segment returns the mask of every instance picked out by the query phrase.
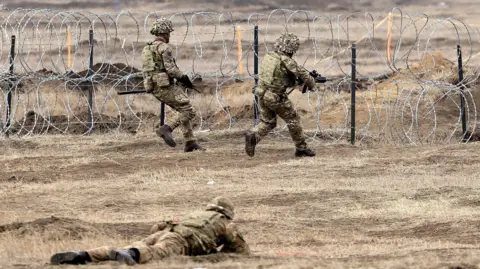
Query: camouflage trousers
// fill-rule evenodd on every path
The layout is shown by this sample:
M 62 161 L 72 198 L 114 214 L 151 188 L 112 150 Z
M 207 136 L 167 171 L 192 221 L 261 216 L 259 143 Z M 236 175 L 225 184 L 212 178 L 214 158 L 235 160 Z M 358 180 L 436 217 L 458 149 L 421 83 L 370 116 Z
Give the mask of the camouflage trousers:
M 186 255 L 188 248 L 187 241 L 178 233 L 167 231 L 159 231 L 140 241 L 135 242 L 128 246 L 123 247 L 119 249 L 107 246 L 86 250 L 93 262 L 97 262 L 116 259 L 114 257 L 110 257 L 111 250 L 127 250 L 131 248 L 138 248 L 140 255 L 139 263 L 145 263 L 153 260 L 157 260 L 176 255 Z
M 174 130 L 180 126 L 182 131 L 185 142 L 191 141 L 195 141 L 196 139 L 193 134 L 192 124 L 195 117 L 196 113 L 189 99 L 180 86 L 176 85 L 172 85 L 168 87 L 159 87 L 155 88 L 152 92 L 153 96 L 160 101 L 163 102 L 170 107 L 176 112 L 175 115 L 170 116 L 166 117 L 166 125 L 170 126 Z
M 260 123 L 250 130 L 256 134 L 257 143 L 277 126 L 277 115 L 285 121 L 292 139 L 297 149 L 302 150 L 308 149 L 303 129 L 301 125 L 299 116 L 295 110 L 291 101 L 285 96 L 280 96 L 270 91 L 266 91 L 262 98 L 259 98 L 260 118 Z

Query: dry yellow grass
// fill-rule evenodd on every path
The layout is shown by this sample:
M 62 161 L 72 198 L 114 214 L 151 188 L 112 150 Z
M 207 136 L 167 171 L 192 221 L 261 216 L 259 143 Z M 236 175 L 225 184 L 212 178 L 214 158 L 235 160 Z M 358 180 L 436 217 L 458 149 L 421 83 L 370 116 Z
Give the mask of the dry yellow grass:
M 191 258 L 179 257 L 149 264 L 142 267 L 183 268 L 203 267 L 212 268 L 254 268 L 261 265 L 279 268 L 446 268 L 452 264 L 479 264 L 479 205 L 480 163 L 479 144 L 412 147 L 382 147 L 352 146 L 340 143 L 330 144 L 319 142 L 312 144 L 318 154 L 316 158 L 294 159 L 291 141 L 270 136 L 260 144 L 254 158 L 247 157 L 243 150 L 243 138 L 237 133 L 200 135 L 202 143 L 210 150 L 204 153 L 185 154 L 179 149 L 168 148 L 156 138 L 144 135 L 133 139 L 129 136 L 51 136 L 1 141 L 0 204 L 0 268 L 19 266 L 29 268 L 45 268 L 52 252 L 70 249 L 82 249 L 104 245 L 122 246 L 147 234 L 149 225 L 159 220 L 168 219 L 202 207 L 208 200 L 217 195 L 230 196 L 236 204 L 237 220 L 253 250 L 253 256 L 219 255 Z M 116 263 L 86 267 L 111 267 Z M 16 227 L 7 226 L 14 222 L 20 222 Z
M 48 265 L 48 259 L 54 252 L 72 249 L 82 249 L 104 245 L 121 246 L 147 235 L 149 226 L 155 221 L 172 218 L 200 208 L 210 199 L 217 195 L 230 196 L 236 204 L 237 221 L 253 251 L 252 256 L 216 255 L 201 257 L 177 257 L 141 266 L 147 268 L 400 268 L 480 268 L 479 225 L 480 144 L 409 147 L 351 145 L 320 141 L 310 142 L 317 152 L 317 157 L 309 159 L 294 159 L 292 143 L 287 139 L 271 136 L 260 143 L 255 159 L 244 154 L 241 130 L 199 134 L 208 152 L 185 154 L 181 148 L 170 149 L 153 135 L 150 125 L 148 130 L 137 135 L 52 136 L 16 138 L 0 142 L 0 268 L 58 268 Z M 218 92 L 192 96 L 192 101 L 202 117 L 214 117 L 220 130 L 228 124 L 225 111 L 246 120 L 236 127 L 247 127 L 250 121 L 252 97 L 250 83 L 223 85 Z M 85 111 L 86 98 L 57 87 L 40 84 L 40 96 L 35 88 L 23 95 L 14 116 L 17 120 L 30 110 L 37 109 L 41 115 L 74 115 Z M 302 114 L 305 126 L 315 126 L 317 109 L 322 110 L 321 127 L 343 123 L 350 94 L 319 93 L 310 95 L 310 99 L 296 91 L 291 98 Z M 107 86 L 94 97 L 95 111 L 113 116 L 126 111 L 139 111 L 158 114 L 158 102 L 151 96 L 130 96 L 131 108 Z M 204 35 L 205 54 L 202 59 L 194 52 L 192 39 L 188 37 L 177 62 L 181 68 L 191 69 L 193 56 L 196 60 L 196 70 L 209 71 L 217 69 L 224 55 L 218 52 L 218 43 L 208 47 L 209 35 Z M 350 69 L 348 51 L 336 61 L 317 62 L 326 55 L 316 54 L 314 58 L 308 51 L 300 53 L 298 61 L 310 68 L 313 62 L 320 73 L 330 76 L 339 74 L 338 64 L 345 73 Z M 478 10 L 471 8 L 471 1 L 463 0 L 450 7 L 430 7 L 429 16 L 458 17 L 470 23 L 478 23 Z M 359 44 L 358 66 L 363 74 L 377 74 L 387 68 L 380 58 L 372 57 L 370 44 Z M 142 10 L 167 10 L 172 13 L 188 9 L 230 11 L 231 7 L 208 4 L 177 5 L 169 2 L 143 5 Z M 369 91 L 358 94 L 358 105 L 371 104 L 382 110 L 383 100 L 395 97 L 396 92 L 387 86 L 371 99 Z M 122 62 L 126 55 L 116 50 L 103 52 L 100 45 L 94 61 Z M 348 38 L 354 40 L 368 32 L 359 21 L 350 21 Z M 136 27 L 126 19 L 117 39 L 132 39 L 128 32 Z M 260 37 L 271 41 L 278 35 L 282 25 L 275 24 Z M 357 111 L 359 123 L 364 123 L 372 113 L 364 106 Z M 127 52 L 133 65 L 138 66 L 139 46 Z M 76 71 L 86 69 L 86 64 L 80 51 L 74 65 Z M 454 60 L 455 50 L 438 43 L 443 54 Z M 385 10 L 384 1 L 376 1 L 367 11 Z M 113 12 L 105 4 L 89 9 L 96 13 Z M 425 2 L 419 2 L 417 6 L 409 6 L 405 11 L 425 11 Z M 433 38 L 450 36 L 452 31 L 441 27 Z M 105 263 L 81 268 L 113 268 L 117 263 Z M 305 24 L 291 26 L 301 36 L 305 35 Z M 380 44 L 385 44 L 383 28 L 375 32 Z M 246 14 L 259 11 L 246 6 L 235 10 Z M 228 52 L 230 66 L 235 63 L 235 47 Z M 249 35 L 245 33 L 245 51 L 250 48 Z M 35 64 L 39 62 L 39 56 L 32 55 L 28 60 Z M 405 32 L 404 41 L 412 41 L 411 32 Z M 149 40 L 150 36 L 140 35 L 139 42 Z M 137 9 L 133 3 L 121 8 Z M 480 57 L 468 63 L 473 67 Z M 319 15 L 325 15 L 323 4 Z M 181 41 L 181 34 L 172 39 Z M 263 21 L 259 29 L 266 29 Z M 328 50 L 321 45 L 320 52 Z M 382 54 L 384 47 L 377 47 Z M 339 39 L 348 39 L 340 34 Z

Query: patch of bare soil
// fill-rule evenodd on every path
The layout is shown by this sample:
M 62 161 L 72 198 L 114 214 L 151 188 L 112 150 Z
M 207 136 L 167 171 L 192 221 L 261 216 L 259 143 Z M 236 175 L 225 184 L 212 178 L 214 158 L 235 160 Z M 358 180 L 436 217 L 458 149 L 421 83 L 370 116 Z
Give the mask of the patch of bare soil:
M 116 63 L 112 64 L 108 63 L 97 63 L 91 68 L 92 81 L 87 80 L 91 70 L 87 69 L 77 72 L 70 71 L 62 74 L 44 68 L 37 71 L 35 73 L 41 77 L 44 76 L 49 77 L 54 76 L 64 81 L 67 87 L 73 90 L 80 90 L 84 91 L 89 89 L 96 85 L 103 84 L 111 86 L 115 86 L 116 90 L 126 91 L 135 89 L 139 90 L 143 90 L 143 78 L 140 70 L 132 66 L 129 66 L 123 63 Z
M 227 167 L 248 168 L 271 162 L 271 159 L 259 158 L 251 159 L 246 162 L 241 162 L 246 158 L 242 148 L 244 141 L 242 132 L 236 132 L 222 136 L 199 136 L 199 141 L 207 150 L 208 157 L 200 158 L 195 154 L 183 154 L 183 142 L 179 133 L 175 132 L 177 147 L 173 148 L 167 147 L 160 138 L 156 137 L 149 139 L 119 142 L 107 142 L 96 145 L 85 153 L 85 149 L 66 149 L 62 156 L 39 156 L 25 157 L 22 162 L 17 159 L 6 160 L 2 163 L 9 167 L 10 171 L 0 170 L 0 182 L 17 183 L 51 183 L 66 179 L 82 180 L 86 178 L 105 179 L 111 174 L 124 175 L 134 174 L 140 169 L 173 169 L 180 166 L 190 169 L 198 169 L 195 167 L 207 167 L 211 169 L 220 169 Z M 276 155 L 275 162 L 281 162 L 292 158 L 294 150 L 293 144 L 283 148 L 269 148 L 269 143 L 267 139 L 258 150 L 258 154 L 264 154 L 268 151 Z M 222 149 L 226 143 L 232 147 L 228 150 L 231 154 L 230 159 L 215 153 Z M 90 156 L 90 152 L 94 154 L 95 158 L 87 163 L 75 163 L 75 159 Z M 24 165 L 28 163 L 33 163 L 43 169 L 30 169 Z M 153 158 L 147 156 L 163 156 L 161 163 L 157 157 Z M 133 161 L 131 156 L 136 156 Z
M 49 238 L 50 240 L 59 239 L 80 239 L 85 237 L 97 235 L 101 234 L 109 236 L 122 236 L 127 238 L 148 236 L 153 223 L 93 223 L 71 218 L 62 218 L 51 216 L 52 217 L 38 219 L 27 222 L 16 222 L 0 226 L 0 233 L 10 232 L 19 237 L 27 235 L 42 234 L 55 235 L 55 238 Z
M 10 171 L 0 170 L 0 183 L 41 183 L 45 184 L 55 182 L 61 179 L 72 178 L 81 174 L 91 176 L 97 178 L 105 178 L 106 175 L 116 173 L 128 174 L 134 172 L 135 164 L 132 164 L 128 157 L 123 160 L 110 161 L 108 156 L 88 163 L 75 163 L 75 159 L 84 158 L 75 152 L 73 152 L 67 156 L 39 156 L 23 158 L 21 162 L 17 159 L 4 161 L 3 164 L 11 170 L 14 169 L 16 171 Z M 24 165 L 27 161 L 33 163 L 43 169 L 30 169 Z M 155 165 L 152 161 L 151 165 Z
M 264 268 L 273 267 L 296 268 L 445 268 L 474 264 L 478 256 L 478 189 L 478 144 L 407 147 L 374 147 L 316 143 L 312 144 L 318 155 L 313 158 L 295 158 L 293 145 L 290 140 L 269 136 L 259 144 L 254 158 L 246 157 L 242 136 L 239 132 L 230 133 L 201 136 L 208 151 L 186 154 L 181 147 L 170 148 L 158 139 L 95 136 L 72 138 L 63 136 L 31 138 L 38 145 L 33 155 L 31 151 L 9 151 L 3 157 L 1 176 L 38 175 L 52 180 L 47 184 L 21 179 L 0 182 L 0 258 L 32 268 L 46 268 L 51 253 L 106 245 L 119 246 L 148 235 L 151 223 L 201 209 L 213 196 L 224 195 L 231 197 L 235 204 L 236 222 L 254 252 L 248 257 L 224 254 L 193 257 L 177 257 L 147 264 L 146 267 L 179 268 L 233 268 L 239 262 L 245 267 Z M 20 249 L 28 258 L 17 256 Z M 461 163 L 466 158 L 475 161 Z
M 455 269 L 477 269 L 480 267 L 478 266 L 473 264 L 459 263 L 461 264 L 449 265 L 441 265 L 438 269 L 442 268 Z
M 224 107 L 218 111 L 210 115 L 208 115 L 203 119 L 205 123 L 209 126 L 214 129 L 222 129 L 227 128 L 231 125 L 236 126 L 241 126 L 247 123 L 252 121 L 254 114 L 254 110 L 253 105 L 244 105 L 240 107 L 232 107 L 228 106 Z
M 8 148 L 15 149 L 26 149 L 31 150 L 35 149 L 39 147 L 39 144 L 31 141 L 25 140 L 0 140 L 0 148 L 4 149 Z
M 439 83 L 444 83 L 452 85 L 456 85 L 459 83 L 458 68 L 457 64 L 444 57 L 442 53 L 436 50 L 434 53 L 425 55 L 421 60 L 410 64 L 408 68 L 398 70 L 398 71 L 391 74 L 386 78 L 382 78 L 377 87 L 380 89 L 395 88 L 398 83 L 408 86 L 409 82 L 407 81 L 415 82 L 415 80 L 424 81 L 433 81 Z M 462 82 L 469 87 L 474 87 L 480 83 L 478 71 L 472 67 L 464 67 L 464 79 Z
M 49 183 L 53 182 L 51 177 L 46 177 L 40 172 L 41 173 L 34 172 L 22 171 L 20 172 L 16 172 L 12 174 L 6 174 L 0 173 L 0 183 L 2 182 L 17 183 Z
M 370 235 L 380 237 L 406 237 L 411 238 L 433 240 L 454 242 L 454 243 L 478 245 L 480 242 L 480 238 L 478 238 L 476 228 L 480 226 L 480 221 L 476 220 L 468 220 L 464 221 L 455 221 L 439 223 L 440 222 L 428 222 L 406 228 L 390 231 L 373 231 L 368 234 Z
M 116 130 L 130 134 L 134 134 L 136 133 L 140 123 L 138 117 L 145 121 L 152 119 L 158 120 L 157 116 L 153 114 L 147 114 L 137 113 L 137 117 L 132 115 L 128 116 L 122 114 L 114 117 L 94 112 L 93 117 L 94 126 L 92 130 L 90 123 L 88 125 L 89 116 L 87 112 L 77 114 L 70 116 L 70 118 L 64 115 L 53 115 L 47 118 L 30 110 L 24 117 L 13 124 L 9 132 L 13 134 L 21 135 L 30 134 L 85 134 L 89 132 L 92 134 L 95 133 L 109 133 Z

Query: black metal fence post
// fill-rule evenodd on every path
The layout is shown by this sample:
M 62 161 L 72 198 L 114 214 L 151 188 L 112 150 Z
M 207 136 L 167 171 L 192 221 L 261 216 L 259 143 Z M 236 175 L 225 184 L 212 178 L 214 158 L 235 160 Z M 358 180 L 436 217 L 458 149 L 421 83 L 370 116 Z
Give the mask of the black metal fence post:
M 94 40 L 93 25 L 90 29 L 89 33 L 90 51 L 89 63 L 88 78 L 91 84 L 88 91 L 88 123 L 90 123 L 90 128 L 88 132 L 89 134 L 93 129 L 94 124 L 93 121 L 93 91 L 94 85 L 92 80 L 93 72 L 93 68 Z
M 10 61 L 9 73 L 10 71 L 9 87 L 7 95 L 7 101 L 5 130 L 5 134 L 8 138 L 9 134 L 9 130 L 11 123 L 12 92 L 13 92 L 15 86 L 15 82 L 13 81 L 14 77 L 14 68 L 15 50 L 16 36 L 12 34 L 11 39 Z
M 259 86 L 258 85 L 258 71 L 259 65 L 258 44 L 258 25 L 255 25 L 254 30 L 254 73 L 255 87 Z M 258 98 L 255 94 L 254 99 L 254 126 L 257 125 L 259 117 Z
M 463 70 L 463 65 L 462 54 L 461 45 L 457 45 L 458 66 L 458 72 L 459 80 L 458 85 L 460 89 L 461 114 L 462 128 L 462 139 L 465 140 L 466 130 L 467 129 L 466 124 L 466 120 L 465 101 L 465 97 L 464 92 L 465 86 L 463 82 L 464 77 Z
M 351 144 L 354 145 L 355 141 L 355 116 L 356 90 L 356 43 L 352 44 L 352 50 L 351 71 Z
M 161 102 L 160 109 L 160 126 L 163 126 L 165 123 L 165 103 L 163 102 Z

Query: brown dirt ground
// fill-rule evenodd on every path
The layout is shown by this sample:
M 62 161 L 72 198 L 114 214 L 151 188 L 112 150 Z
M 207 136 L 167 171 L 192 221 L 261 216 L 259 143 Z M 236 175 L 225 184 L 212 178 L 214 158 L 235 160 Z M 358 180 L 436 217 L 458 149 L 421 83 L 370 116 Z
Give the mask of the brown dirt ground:
M 291 141 L 272 136 L 261 142 L 254 159 L 244 155 L 242 131 L 226 133 L 199 134 L 200 140 L 209 150 L 204 153 L 185 154 L 181 148 L 169 148 L 152 136 L 93 135 L 89 137 L 77 136 L 48 136 L 1 141 L 0 206 L 0 268 L 55 268 L 47 263 L 53 252 L 71 249 L 82 249 L 105 245 L 121 246 L 147 235 L 151 224 L 160 220 L 169 219 L 199 208 L 215 195 L 228 195 L 237 205 L 237 220 L 254 253 L 247 257 L 235 255 L 214 255 L 202 257 L 176 257 L 143 266 L 159 268 L 268 268 L 478 268 L 480 249 L 479 181 L 480 157 L 478 143 L 413 147 L 351 145 L 318 141 L 311 144 L 319 155 L 310 159 L 295 159 Z M 105 263 L 98 267 L 111 267 L 116 263 Z
M 136 134 L 141 121 L 137 120 L 141 117 L 143 121 L 148 121 L 151 123 L 158 120 L 158 116 L 151 114 L 138 112 L 136 116 L 132 115 L 119 115 L 115 117 L 97 113 L 93 113 L 93 120 L 95 123 L 93 130 L 88 123 L 88 112 L 85 112 L 70 116 L 70 118 L 64 115 L 57 115 L 46 118 L 43 116 L 38 114 L 33 111 L 29 111 L 25 116 L 14 124 L 9 131 L 9 133 L 22 136 L 28 134 L 32 134 L 36 135 L 43 134 L 64 134 L 81 135 L 89 132 L 98 134 L 109 133 L 113 131 L 119 131 L 128 134 Z
M 310 142 L 319 155 L 310 159 L 294 159 L 292 142 L 271 135 L 259 145 L 256 158 L 248 158 L 243 151 L 242 131 L 201 134 L 201 141 L 209 150 L 204 153 L 184 154 L 181 148 L 169 149 L 152 135 L 102 134 L 116 126 L 113 118 L 112 125 L 89 137 L 52 135 L 0 141 L 0 268 L 59 268 L 48 265 L 48 259 L 53 253 L 70 249 L 83 249 L 105 245 L 122 246 L 147 235 L 150 225 L 156 221 L 173 218 L 199 208 L 215 195 L 228 195 L 235 203 L 238 222 L 254 252 L 251 256 L 215 255 L 192 257 L 176 257 L 142 266 L 148 268 L 416 268 L 480 269 L 480 171 L 480 144 L 432 145 L 411 147 L 377 146 L 365 143 L 355 146 L 323 140 Z M 277 1 L 262 1 L 255 7 L 244 1 L 235 4 L 199 1 L 179 5 L 177 1 L 123 3 L 122 8 L 178 11 L 189 9 L 246 12 L 269 11 L 273 8 L 299 8 L 340 13 L 382 11 L 396 5 L 414 12 L 425 11 L 431 16 L 456 17 L 478 24 L 478 10 L 470 8 L 475 2 L 468 0 L 449 2 L 441 9 L 435 1 L 361 1 L 351 4 L 319 2 L 299 1 L 288 7 Z M 112 12 L 112 3 L 85 1 L 51 1 L 47 3 L 5 0 L 6 7 L 76 9 L 87 6 L 94 12 Z M 238 105 L 226 107 L 235 118 L 251 117 L 251 106 Z M 337 122 L 344 110 L 332 110 L 325 114 L 321 123 Z M 225 89 L 241 94 L 251 89 L 250 84 L 230 84 Z M 218 113 L 207 119 L 220 127 L 225 126 L 225 115 Z M 98 265 L 88 265 L 81 268 L 113 268 L 117 263 L 105 263 Z M 206 80 L 198 83 L 201 88 L 212 94 L 213 85 Z M 458 113 L 448 105 L 441 116 L 447 118 Z M 86 130 L 80 126 L 77 132 L 82 133 Z M 122 73 L 126 67 L 114 70 Z M 435 70 L 426 76 L 439 73 Z M 443 44 L 453 44 L 451 39 Z

